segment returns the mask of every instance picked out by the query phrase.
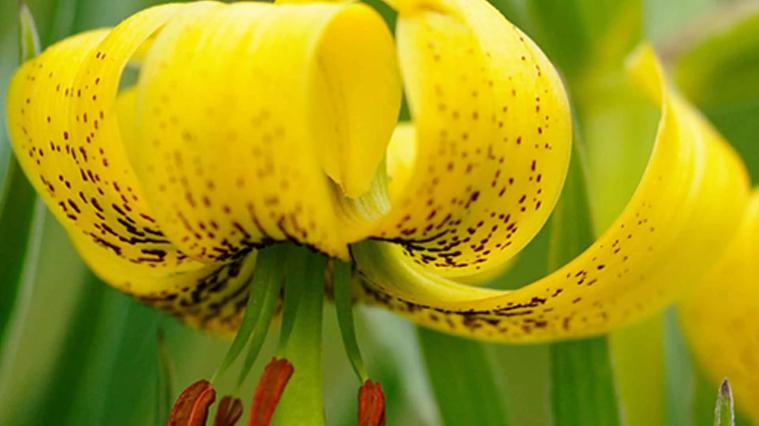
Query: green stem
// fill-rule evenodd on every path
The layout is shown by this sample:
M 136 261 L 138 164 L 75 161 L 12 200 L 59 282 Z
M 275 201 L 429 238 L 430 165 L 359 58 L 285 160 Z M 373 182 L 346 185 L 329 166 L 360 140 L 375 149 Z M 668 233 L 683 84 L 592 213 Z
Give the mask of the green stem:
M 294 365 L 294 373 L 280 401 L 280 407 L 277 411 L 280 423 L 284 425 L 308 425 L 319 426 L 324 424 L 324 415 L 321 382 L 321 341 L 324 288 L 324 276 L 326 265 L 326 257 L 304 248 L 300 248 L 293 252 L 288 267 L 287 285 L 285 293 L 285 308 L 279 353 Z

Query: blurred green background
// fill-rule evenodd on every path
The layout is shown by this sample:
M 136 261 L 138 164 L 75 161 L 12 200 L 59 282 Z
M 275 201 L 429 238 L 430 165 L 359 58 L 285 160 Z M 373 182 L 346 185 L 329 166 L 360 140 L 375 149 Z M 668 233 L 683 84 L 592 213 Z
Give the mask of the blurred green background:
M 563 73 L 574 105 L 586 166 L 587 187 L 593 231 L 601 232 L 621 209 L 641 174 L 654 135 L 657 113 L 627 84 L 623 70 L 624 55 L 642 39 L 651 40 L 665 57 L 682 88 L 735 144 L 758 177 L 759 153 L 754 135 L 759 131 L 759 23 L 754 2 L 706 0 L 493 0 L 494 5 L 538 42 Z M 692 363 L 679 331 L 674 309 L 600 341 L 606 359 L 590 365 L 591 372 L 568 368 L 563 384 L 577 385 L 578 393 L 598 391 L 601 382 L 610 384 L 619 401 L 615 416 L 581 414 L 575 419 L 556 419 L 550 396 L 558 388 L 551 345 L 502 345 L 474 343 L 417 329 L 404 321 L 378 310 L 359 308 L 357 317 L 359 338 L 372 377 L 382 382 L 386 393 L 389 425 L 497 425 L 608 424 L 616 416 L 627 425 L 672 425 L 711 424 L 716 384 L 708 383 Z M 229 343 L 199 334 L 103 285 L 86 270 L 56 222 L 50 217 L 44 217 L 39 257 L 34 276 L 26 275 L 12 293 L 7 289 L 18 284 L 3 281 L 0 285 L 17 303 L 3 305 L 11 319 L 0 339 L 0 425 L 153 425 L 158 394 L 158 328 L 164 330 L 173 370 L 174 392 L 199 378 L 210 376 L 221 360 Z M 28 0 L 44 47 L 74 32 L 116 24 L 131 13 L 159 2 L 148 0 Z M 342 349 L 332 305 L 325 306 L 324 381 L 328 425 L 355 424 L 357 383 Z M 538 236 L 507 274 L 493 281 L 493 286 L 516 287 L 544 274 L 551 267 L 547 260 L 550 225 Z M 18 61 L 17 0 L 0 0 L 0 97 L 4 106 L 6 86 Z M 0 184 L 2 188 L 10 153 L 3 113 L 0 117 Z M 254 372 L 244 388 L 246 405 L 258 374 Z M 394 19 L 387 6 L 371 1 L 390 21 Z M 232 389 L 231 381 L 220 380 L 220 392 Z M 609 368 L 614 376 L 592 381 Z M 587 407 L 604 405 L 602 394 Z M 271 342 L 260 359 L 268 360 L 272 350 Z M 740 77 L 725 80 L 726 72 Z

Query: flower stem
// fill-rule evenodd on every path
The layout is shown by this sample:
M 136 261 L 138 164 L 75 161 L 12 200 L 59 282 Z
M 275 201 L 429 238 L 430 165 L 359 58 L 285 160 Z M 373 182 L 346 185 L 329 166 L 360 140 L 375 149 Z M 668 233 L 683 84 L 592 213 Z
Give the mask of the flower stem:
M 288 268 L 285 302 L 279 352 L 282 356 L 291 362 L 294 368 L 294 373 L 282 397 L 277 417 L 281 425 L 310 425 L 319 426 L 324 424 L 323 401 L 321 383 L 321 341 L 324 288 L 324 277 L 326 265 L 326 258 L 305 248 L 300 248 L 291 252 Z

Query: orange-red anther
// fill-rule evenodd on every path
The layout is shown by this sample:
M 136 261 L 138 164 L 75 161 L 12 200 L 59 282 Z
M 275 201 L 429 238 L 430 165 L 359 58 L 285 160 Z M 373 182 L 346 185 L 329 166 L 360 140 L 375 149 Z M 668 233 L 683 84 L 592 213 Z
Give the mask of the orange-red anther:
M 291 377 L 294 370 L 292 364 L 285 359 L 273 358 L 271 362 L 266 366 L 257 386 L 253 399 L 253 403 L 249 422 L 249 426 L 269 426 L 272 417 L 278 403 L 287 383 Z
M 368 379 L 361 387 L 359 391 L 358 420 L 359 426 L 385 426 L 385 400 L 381 385 Z

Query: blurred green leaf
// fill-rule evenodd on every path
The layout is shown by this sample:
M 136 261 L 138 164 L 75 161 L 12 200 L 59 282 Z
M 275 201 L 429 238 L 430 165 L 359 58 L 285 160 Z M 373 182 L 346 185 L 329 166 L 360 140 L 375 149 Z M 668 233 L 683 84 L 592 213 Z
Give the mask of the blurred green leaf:
M 19 8 L 19 17 L 20 24 L 19 28 L 20 62 L 23 63 L 33 58 L 39 54 L 40 50 L 40 41 L 35 22 L 30 10 L 26 4 L 22 3 Z
M 509 425 L 503 395 L 503 390 L 498 381 L 498 374 L 482 343 L 444 334 L 431 330 L 418 327 L 418 338 L 426 366 L 426 370 L 436 398 L 442 421 L 446 426 L 469 425 Z
M 755 182 L 759 181 L 759 152 L 756 148 L 756 135 L 759 131 L 759 1 L 729 3 L 715 10 L 706 18 L 698 21 L 676 38 L 669 42 L 665 51 L 672 67 L 678 84 L 688 98 L 697 105 L 737 149 L 746 162 Z
M 4 378 L 7 366 L 15 355 L 17 334 L 10 330 L 22 315 L 32 290 L 41 242 L 45 207 L 38 203 L 36 194 L 26 178 L 15 158 L 11 155 L 8 161 L 0 192 L 0 264 L 0 342 L 0 379 Z M 39 54 L 39 37 L 36 30 L 34 20 L 28 8 L 23 4 L 18 13 L 19 23 L 18 52 L 20 53 L 19 62 L 24 62 Z
M 635 190 L 647 164 L 656 135 L 659 115 L 658 106 L 650 102 L 639 89 L 632 84 L 625 71 L 623 59 L 618 57 L 617 61 L 587 72 L 570 85 L 576 111 L 577 125 L 585 167 L 587 191 L 594 234 L 601 235 L 621 213 Z M 633 426 L 662 424 L 664 420 L 664 389 L 663 370 L 664 366 L 661 323 L 658 316 L 612 332 L 607 343 L 611 356 L 621 422 Z
M 673 72 L 680 87 L 694 101 L 702 106 L 721 105 L 759 98 L 759 47 L 759 1 L 730 3 L 714 10 L 707 19 L 701 19 L 694 22 L 668 46 L 664 53 L 674 60 Z
M 98 425 L 103 424 L 132 424 L 146 413 L 152 413 L 156 397 L 153 391 L 157 373 L 155 331 L 159 312 L 135 304 L 132 299 L 109 288 L 89 272 L 85 277 L 75 309 L 67 324 L 66 333 L 62 346 L 53 350 L 56 356 L 49 375 L 42 379 L 40 395 L 31 395 L 23 416 L 16 424 Z
M 698 17 L 703 16 L 708 16 L 711 8 L 720 3 L 726 4 L 737 1 L 727 0 L 669 0 L 665 1 L 657 0 L 643 0 L 644 6 L 644 33 L 647 40 L 657 43 L 657 44 L 679 32 L 683 27 Z
M 158 328 L 157 336 L 158 352 L 158 363 L 159 369 L 158 379 L 156 383 L 157 387 L 156 393 L 157 395 L 156 402 L 155 425 L 158 426 L 164 425 L 168 421 L 170 412 L 173 405 L 173 368 L 170 355 L 165 340 L 165 333 L 163 328 Z
M 642 0 L 534 0 L 526 2 L 528 14 L 533 31 L 532 35 L 551 60 L 567 77 L 571 86 L 572 79 L 591 68 L 595 70 L 617 62 L 629 52 L 640 39 L 642 30 Z
M 674 308 L 670 308 L 664 315 L 664 332 L 666 388 L 666 424 L 673 426 L 688 426 L 694 424 L 694 400 L 695 376 L 693 362 L 676 318 L 676 312 Z
M 598 337 L 555 343 L 550 345 L 551 373 L 551 391 L 553 418 L 556 425 L 619 425 L 619 419 L 613 375 L 606 335 Z M 579 254 L 593 242 L 593 234 L 580 155 L 575 155 L 571 164 L 562 194 L 551 220 L 551 235 L 548 266 L 550 270 L 556 269 Z

